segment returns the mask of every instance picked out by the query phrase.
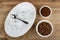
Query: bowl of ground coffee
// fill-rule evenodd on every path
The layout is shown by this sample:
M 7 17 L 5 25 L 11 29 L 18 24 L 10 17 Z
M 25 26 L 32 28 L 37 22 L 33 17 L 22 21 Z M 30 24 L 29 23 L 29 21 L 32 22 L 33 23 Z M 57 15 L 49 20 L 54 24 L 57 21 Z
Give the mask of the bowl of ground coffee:
M 48 6 L 44 5 L 46 6 L 42 6 L 39 11 L 40 15 L 45 18 L 47 18 L 51 15 L 52 11 L 52 9 Z
M 47 20 L 42 20 L 40 21 L 39 21 L 36 27 L 36 31 L 39 36 L 44 37 L 49 37 L 53 32 L 53 26 L 51 22 Z

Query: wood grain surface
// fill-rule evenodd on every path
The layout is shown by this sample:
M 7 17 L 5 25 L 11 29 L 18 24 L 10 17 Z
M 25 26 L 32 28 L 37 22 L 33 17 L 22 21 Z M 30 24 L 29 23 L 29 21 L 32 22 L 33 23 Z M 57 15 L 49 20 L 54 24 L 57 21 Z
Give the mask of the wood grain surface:
M 0 0 L 0 40 L 2 40 L 1 38 L 7 38 L 6 40 L 60 40 L 60 0 Z M 36 19 L 32 27 L 25 35 L 22 36 L 17 38 L 13 38 L 8 36 L 5 32 L 4 30 L 4 22 L 5 22 L 6 17 L 13 7 L 22 2 L 31 2 L 36 7 L 37 10 L 36 11 L 38 12 L 36 14 L 38 14 L 36 15 Z M 38 36 L 38 34 L 37 34 L 35 29 L 36 28 L 36 25 L 40 20 L 49 20 L 50 22 L 52 22 L 54 28 L 54 31 L 53 34 L 49 37 L 48 38 L 43 38 Z M 43 18 L 39 15 L 39 10 L 41 6 L 46 5 L 50 6 L 52 8 L 52 15 L 49 18 L 46 19 L 46 18 Z M 5 40 L 5 39 L 4 39 Z

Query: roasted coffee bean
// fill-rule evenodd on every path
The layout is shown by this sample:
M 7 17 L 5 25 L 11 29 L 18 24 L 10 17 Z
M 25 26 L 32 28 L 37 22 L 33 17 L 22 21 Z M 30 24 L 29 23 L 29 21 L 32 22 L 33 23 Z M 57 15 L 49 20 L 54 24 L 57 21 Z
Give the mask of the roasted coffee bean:
M 50 34 L 52 29 L 50 24 L 46 22 L 43 22 L 39 24 L 38 27 L 38 31 L 40 34 L 45 36 L 46 35 Z

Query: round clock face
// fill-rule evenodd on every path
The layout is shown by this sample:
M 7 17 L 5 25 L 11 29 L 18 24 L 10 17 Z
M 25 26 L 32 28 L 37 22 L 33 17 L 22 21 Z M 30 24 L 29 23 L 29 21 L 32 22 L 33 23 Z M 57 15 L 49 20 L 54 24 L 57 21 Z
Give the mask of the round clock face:
M 5 32 L 6 32 L 8 36 L 13 37 L 18 37 L 24 35 L 32 26 L 36 17 L 36 9 L 35 8 L 31 3 L 27 2 L 23 2 L 19 4 L 12 9 L 8 15 L 6 19 L 5 23 L 4 27 L 5 25 L 4 29 L 5 27 Z

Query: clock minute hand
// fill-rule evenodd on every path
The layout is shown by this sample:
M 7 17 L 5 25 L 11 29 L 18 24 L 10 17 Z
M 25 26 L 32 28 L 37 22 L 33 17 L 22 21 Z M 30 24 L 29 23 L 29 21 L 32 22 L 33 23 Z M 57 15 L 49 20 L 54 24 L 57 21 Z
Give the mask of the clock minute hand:
M 27 24 L 29 23 L 21 19 L 17 18 L 15 14 L 12 14 L 14 19 L 16 19 L 20 20 L 25 23 Z

